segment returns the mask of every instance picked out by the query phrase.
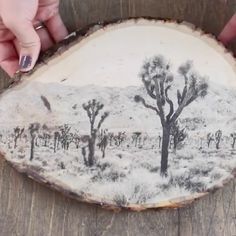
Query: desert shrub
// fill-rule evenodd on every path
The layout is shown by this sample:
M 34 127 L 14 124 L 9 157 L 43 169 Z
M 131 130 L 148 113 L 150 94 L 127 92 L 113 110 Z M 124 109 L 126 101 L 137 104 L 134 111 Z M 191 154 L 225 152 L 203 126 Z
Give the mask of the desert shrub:
M 193 181 L 191 176 L 189 175 L 186 176 L 182 175 L 181 176 L 177 176 L 173 177 L 173 176 L 171 177 L 169 182 L 169 186 L 178 186 L 192 192 L 204 192 L 206 188 L 206 185 L 202 182 L 200 180 L 198 181 Z
M 48 165 L 47 161 L 43 161 L 42 163 L 42 167 L 43 165 L 44 167 Z
M 156 166 L 158 167 L 154 167 L 150 169 L 151 174 L 152 173 L 156 173 L 159 172 L 160 168 L 161 167 Z
M 102 171 L 100 170 L 90 179 L 94 182 L 100 181 L 102 180 L 106 180 L 108 182 L 116 182 L 121 179 L 126 177 L 126 174 L 125 173 L 110 169 L 111 170 L 106 171 Z
M 64 162 L 61 162 L 58 164 L 60 169 L 66 169 Z
M 176 160 L 192 160 L 194 158 L 193 155 L 186 156 L 182 155 L 177 155 L 173 158 Z
M 153 164 L 147 163 L 141 163 L 140 166 L 141 167 L 145 169 L 146 169 L 152 173 L 155 173 L 159 171 L 160 169 L 160 167 L 156 166 L 151 165 Z
M 167 183 L 165 183 L 163 184 L 159 186 L 158 186 L 161 192 L 164 192 L 170 189 L 171 185 Z
M 144 184 L 136 184 L 134 187 L 133 192 L 131 194 L 130 199 L 132 199 L 133 200 L 135 204 L 141 204 L 145 203 L 151 198 L 155 196 L 156 194 L 153 192 L 148 191 L 148 186 L 147 186 Z
M 186 177 L 182 175 L 180 176 L 174 176 L 176 177 L 171 176 L 169 182 L 169 186 L 178 186 L 183 188 L 185 187 Z
M 104 174 L 104 178 L 108 181 L 115 182 L 121 179 L 121 178 L 125 178 L 126 177 L 125 173 L 116 171 L 114 170 L 110 170 L 110 172 Z
M 186 189 L 192 192 L 204 192 L 206 189 L 206 185 L 203 183 L 199 181 L 193 182 L 189 180 L 189 181 L 186 182 L 185 187 Z
M 200 168 L 198 167 L 190 168 L 189 173 L 190 176 L 192 177 L 197 175 L 202 176 L 208 176 L 211 171 L 212 171 L 213 167 L 206 165 L 207 166 L 203 166 Z
M 20 159 L 24 159 L 25 157 L 24 153 L 23 155 L 18 155 L 19 160 Z
M 116 172 L 111 172 L 106 175 L 106 179 L 113 181 L 111 182 L 116 182 L 119 178 L 120 177 L 119 173 L 115 171 Z
M 99 170 L 91 179 L 92 182 L 97 182 L 102 180 L 103 178 L 102 174 Z
M 214 180 L 219 180 L 222 176 L 222 174 L 218 173 L 212 173 L 211 177 L 210 175 L 212 181 L 213 180 L 216 181 Z
M 97 164 L 97 168 L 98 168 L 102 171 L 106 170 L 107 168 L 111 167 L 111 164 L 107 162 L 103 162 L 105 163 L 99 163 Z
M 123 194 L 116 194 L 113 199 L 114 202 L 119 206 L 126 206 L 128 202 L 126 196 Z
M 146 163 L 141 163 L 140 166 L 141 167 L 148 170 L 150 170 L 154 167 L 149 163 L 145 162 Z

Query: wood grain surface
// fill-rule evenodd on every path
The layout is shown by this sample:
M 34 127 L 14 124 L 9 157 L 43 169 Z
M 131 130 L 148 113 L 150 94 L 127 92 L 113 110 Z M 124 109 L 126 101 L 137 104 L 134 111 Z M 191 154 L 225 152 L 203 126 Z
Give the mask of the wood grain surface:
M 225 187 L 197 201 L 188 207 L 176 210 L 149 210 L 141 213 L 125 211 L 119 212 L 108 211 L 96 206 L 81 203 L 67 198 L 45 187 L 18 173 L 0 158 L 0 236 L 99 236 L 160 236 L 236 236 L 236 180 L 232 181 Z M 192 23 L 210 33 L 217 35 L 236 10 L 236 0 L 113 0 L 63 0 L 61 4 L 61 13 L 67 26 L 70 31 L 81 28 L 90 23 L 134 16 L 148 16 L 173 19 Z M 4 72 L 0 72 L 0 89 L 6 87 L 9 81 Z M 236 48 L 234 44 L 231 48 Z

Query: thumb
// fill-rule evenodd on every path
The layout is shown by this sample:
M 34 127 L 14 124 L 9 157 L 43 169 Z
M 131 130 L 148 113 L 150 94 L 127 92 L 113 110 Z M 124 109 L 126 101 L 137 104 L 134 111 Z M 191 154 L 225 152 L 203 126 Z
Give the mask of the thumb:
M 32 69 L 34 66 L 38 58 L 40 52 L 41 46 L 40 39 L 31 22 L 27 20 L 24 20 L 19 22 L 11 21 L 10 23 L 6 22 L 4 22 L 4 23 L 8 29 L 9 28 L 16 37 L 17 41 L 19 45 L 20 52 L 19 53 L 19 66 L 21 71 L 26 72 Z

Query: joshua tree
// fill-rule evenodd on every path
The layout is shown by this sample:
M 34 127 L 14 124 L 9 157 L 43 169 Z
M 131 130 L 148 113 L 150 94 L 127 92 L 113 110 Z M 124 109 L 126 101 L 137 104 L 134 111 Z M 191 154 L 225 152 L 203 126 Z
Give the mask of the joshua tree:
M 116 134 L 113 138 L 115 142 L 115 145 L 119 147 L 123 143 L 126 138 L 126 132 L 118 132 L 118 134 Z
M 180 66 L 178 70 L 179 76 L 183 78 L 184 82 L 183 88 L 177 90 L 176 97 L 177 101 L 176 102 L 177 106 L 175 109 L 175 102 L 170 98 L 169 93 L 172 87 L 174 77 L 171 71 L 170 64 L 166 61 L 164 57 L 160 56 L 156 56 L 146 61 L 143 66 L 140 75 L 141 78 L 147 93 L 155 102 L 155 105 L 152 105 L 145 100 L 142 96 L 136 95 L 134 99 L 145 107 L 155 112 L 160 119 L 162 127 L 162 144 L 161 167 L 161 175 L 167 175 L 168 161 L 168 152 L 170 137 L 170 132 L 171 128 L 175 122 L 179 117 L 184 109 L 197 99 L 199 97 L 205 97 L 207 94 L 208 86 L 204 78 L 193 72 L 192 65 L 190 62 L 187 62 L 181 66 Z
M 73 136 L 73 141 L 76 147 L 77 150 L 79 147 L 80 141 L 80 137 L 76 132 Z
M 230 134 L 232 135 L 230 135 L 232 139 L 232 148 L 236 147 L 235 146 L 236 140 L 236 132 L 232 133 Z
M 47 147 L 49 143 L 51 137 L 49 133 L 45 132 L 44 131 L 42 138 L 44 142 L 43 145 L 45 147 Z
M 32 161 L 34 157 L 34 153 L 35 141 L 36 136 L 38 131 L 39 131 L 40 125 L 39 123 L 34 123 L 30 124 L 29 128 L 31 140 L 31 144 L 30 155 L 30 161 Z
M 217 132 L 216 130 L 215 137 L 216 149 L 220 149 L 220 143 L 222 139 L 222 132 L 223 131 L 219 130 Z
M 87 113 L 87 115 L 89 119 L 90 125 L 90 136 L 88 140 L 88 147 L 89 151 L 88 156 L 88 166 L 93 166 L 95 161 L 94 154 L 95 156 L 95 147 L 97 136 L 98 133 L 103 123 L 108 116 L 109 114 L 108 112 L 104 112 L 102 116 L 101 114 L 100 120 L 97 123 L 97 125 L 95 124 L 98 117 L 99 113 L 104 107 L 105 106 L 94 99 L 92 100 L 85 104 L 83 104 L 83 108 Z
M 210 133 L 208 133 L 207 136 L 207 145 L 209 149 L 211 142 L 215 141 L 214 140 L 214 134 Z
M 43 145 L 44 147 L 48 146 L 48 145 L 50 141 L 51 136 L 50 133 L 49 129 L 45 123 L 42 127 L 43 134 L 40 136 L 38 137 L 41 137 L 42 142 L 43 140 Z
M 106 149 L 108 145 L 108 137 L 109 137 L 107 133 L 106 134 L 106 130 L 102 130 L 100 136 L 100 140 L 98 144 L 97 145 L 102 152 L 102 156 L 104 159 L 105 155 Z
M 115 136 L 113 132 L 109 132 L 108 135 L 109 145 L 112 146 L 113 144 L 113 142 L 115 138 Z
M 187 136 L 187 134 L 185 130 L 185 128 L 181 129 L 178 123 L 178 121 L 177 119 L 171 127 L 171 131 L 170 129 L 171 136 L 173 137 L 173 147 L 175 152 L 177 148 L 180 143 L 184 141 Z
M 140 132 L 134 132 L 132 136 L 132 142 L 135 143 L 135 146 L 136 148 L 139 143 L 140 145 L 141 137 L 142 133 Z
M 68 150 L 68 140 L 70 136 L 70 134 L 69 133 L 71 128 L 68 124 L 64 124 L 64 125 L 60 127 L 60 139 L 62 147 L 64 150 Z
M 56 152 L 57 148 L 58 148 L 61 137 L 60 132 L 56 131 L 55 133 L 54 131 L 54 152 Z
M 14 128 L 14 150 L 17 146 L 17 141 L 20 137 L 21 138 L 22 135 L 24 131 L 24 128 L 22 128 L 22 129 L 17 126 L 18 127 Z
M 144 137 L 143 135 L 142 144 L 144 146 L 145 146 L 147 139 L 148 141 L 148 136 L 146 134 Z

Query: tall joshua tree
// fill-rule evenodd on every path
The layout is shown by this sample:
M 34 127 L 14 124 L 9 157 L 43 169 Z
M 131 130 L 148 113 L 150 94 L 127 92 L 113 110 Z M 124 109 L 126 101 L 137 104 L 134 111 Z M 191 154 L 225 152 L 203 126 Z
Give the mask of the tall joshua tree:
M 97 123 L 96 120 L 98 117 L 99 113 L 104 107 L 105 106 L 94 99 L 92 100 L 85 104 L 83 104 L 83 108 L 87 113 L 88 119 L 89 117 L 90 127 L 90 135 L 88 139 L 88 147 L 89 151 L 88 156 L 88 160 L 87 162 L 90 167 L 94 165 L 95 160 L 94 155 L 95 157 L 95 147 L 97 136 L 98 133 L 103 123 L 108 116 L 109 114 L 108 112 L 104 112 L 100 117 L 100 119 Z
M 34 123 L 30 124 L 29 128 L 31 140 L 31 144 L 30 157 L 30 161 L 32 161 L 34 157 L 34 153 L 35 141 L 36 136 L 38 131 L 40 127 L 40 124 L 38 123 Z
M 169 92 L 173 84 L 174 76 L 171 71 L 170 65 L 163 56 L 156 56 L 146 61 L 143 66 L 140 75 L 141 78 L 147 93 L 155 102 L 155 106 L 150 104 L 142 97 L 138 95 L 135 96 L 135 101 L 141 103 L 145 107 L 155 112 L 160 119 L 162 127 L 162 131 L 163 135 L 162 142 L 161 169 L 161 174 L 167 176 L 168 160 L 168 150 L 170 138 L 170 132 L 171 128 L 175 122 L 179 117 L 184 109 L 197 99 L 199 97 L 205 97 L 207 94 L 208 86 L 204 78 L 193 72 L 192 66 L 191 62 L 187 62 L 180 66 L 178 70 L 178 76 L 182 77 L 184 81 L 183 88 L 176 91 L 176 102 L 169 97 Z

